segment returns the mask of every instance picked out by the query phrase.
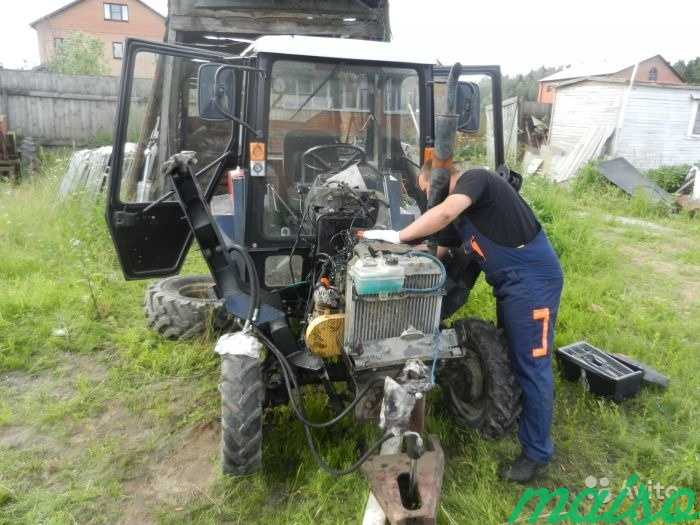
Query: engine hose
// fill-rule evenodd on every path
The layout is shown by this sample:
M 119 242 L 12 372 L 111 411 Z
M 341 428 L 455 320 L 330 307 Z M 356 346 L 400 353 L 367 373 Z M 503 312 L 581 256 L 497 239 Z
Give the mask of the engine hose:
M 383 380 L 383 378 L 377 378 L 366 386 L 363 390 L 358 393 L 353 401 L 339 414 L 331 420 L 324 422 L 312 422 L 305 418 L 302 408 L 297 405 L 295 397 L 292 394 L 292 384 L 295 390 L 299 390 L 299 386 L 294 373 L 288 361 L 282 352 L 276 347 L 272 341 L 268 338 L 259 330 L 255 330 L 256 333 L 273 353 L 282 366 L 283 374 L 292 406 L 297 417 L 303 424 L 315 428 L 325 428 L 333 425 L 340 421 L 351 411 L 376 383 Z M 249 272 L 251 279 L 251 302 L 249 312 L 248 321 L 252 321 L 254 312 L 259 306 L 259 290 L 258 275 L 251 257 L 245 249 L 237 245 L 233 245 L 233 249 L 239 252 L 243 257 Z M 288 377 L 291 377 L 291 384 Z
M 423 257 L 430 259 L 440 266 L 441 274 L 440 281 L 432 287 L 428 288 L 404 288 L 402 292 L 413 293 L 434 293 L 440 291 L 444 286 L 447 279 L 447 272 L 441 260 L 430 253 L 418 251 L 410 251 L 407 255 L 411 255 Z
M 328 421 L 319 423 L 310 421 L 304 416 L 302 408 L 298 406 L 293 390 L 300 391 L 296 376 L 284 354 L 275 346 L 273 342 L 254 326 L 254 319 L 260 304 L 260 291 L 257 271 L 247 250 L 239 245 L 235 245 L 231 248 L 241 254 L 247 267 L 251 283 L 250 289 L 251 298 L 247 321 L 256 333 L 263 341 L 280 363 L 283 377 L 293 410 L 296 416 L 302 424 L 309 449 L 319 467 L 329 474 L 337 477 L 349 474 L 358 470 L 383 443 L 395 436 L 390 431 L 369 447 L 367 451 L 353 464 L 349 467 L 341 470 L 335 469 L 326 463 L 319 453 L 313 440 L 310 428 L 325 428 L 337 423 L 347 415 L 380 379 L 378 378 L 368 384 L 340 414 Z
M 305 426 L 315 428 L 326 428 L 337 423 L 345 417 L 374 386 L 380 382 L 384 382 L 384 378 L 376 378 L 372 381 L 356 395 L 352 402 L 345 407 L 338 415 L 330 420 L 323 422 L 314 422 L 307 419 L 304 414 L 303 408 L 298 405 L 292 390 L 299 390 L 299 386 L 294 373 L 287 359 L 269 338 L 256 329 L 256 335 L 261 338 L 265 344 L 281 364 L 283 377 L 290 399 L 290 403 L 296 416 Z
M 250 286 L 249 290 L 250 294 L 250 302 L 246 319 L 246 323 L 254 323 L 257 312 L 260 306 L 260 287 L 258 274 L 253 261 L 247 249 L 237 244 L 230 245 L 230 250 L 238 252 L 243 259 L 247 269 L 250 282 Z
M 342 470 L 335 469 L 327 464 L 321 457 L 316 448 L 310 431 L 308 427 L 304 425 L 304 429 L 308 445 L 311 452 L 319 467 L 329 474 L 337 477 L 353 473 L 361 467 L 370 457 L 376 450 L 380 449 L 383 443 L 396 436 L 392 432 L 387 433 L 374 443 L 354 464 L 347 468 Z
M 256 333 L 280 362 L 283 377 L 293 410 L 296 416 L 302 424 L 309 449 L 319 467 L 327 473 L 337 477 L 355 472 L 368 460 L 372 453 L 379 449 L 383 443 L 395 435 L 390 432 L 384 435 L 369 447 L 367 451 L 351 466 L 342 470 L 335 469 L 326 463 L 320 455 L 313 440 L 310 428 L 322 428 L 330 426 L 341 420 L 364 396 L 379 379 L 377 378 L 364 388 L 346 408 L 336 417 L 328 421 L 320 423 L 308 421 L 304 416 L 301 408 L 297 405 L 292 386 L 298 391 L 299 387 L 296 377 L 287 359 L 275 345 L 263 334 L 257 329 Z

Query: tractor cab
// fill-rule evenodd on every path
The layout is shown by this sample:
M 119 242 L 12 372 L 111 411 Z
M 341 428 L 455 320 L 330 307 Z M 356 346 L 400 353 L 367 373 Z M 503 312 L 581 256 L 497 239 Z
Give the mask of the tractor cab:
M 189 223 L 176 190 L 162 166 L 172 155 L 186 150 L 196 153 L 192 166 L 196 182 L 225 242 L 245 245 L 254 259 L 265 289 L 288 285 L 307 270 L 309 220 L 324 222 L 308 199 L 318 194 L 319 185 L 347 186 L 382 202 L 380 213 L 387 227 L 402 228 L 425 208 L 425 197 L 417 185 L 417 171 L 434 144 L 434 107 L 444 95 L 448 67 L 434 66 L 431 58 L 407 55 L 393 44 L 383 42 L 299 36 L 264 36 L 251 43 L 242 53 L 231 53 L 224 47 L 192 47 L 129 40 L 126 47 L 109 190 L 107 218 L 125 276 L 134 279 L 175 274 L 181 267 L 196 229 Z M 473 158 L 459 159 L 494 168 L 503 163 L 503 143 L 500 125 L 500 74 L 498 66 L 463 67 L 459 92 L 459 128 L 466 132 L 465 151 L 473 152 Z M 137 83 L 141 94 L 151 87 L 146 106 L 131 104 Z M 156 64 L 154 78 L 139 78 L 144 61 Z M 355 217 L 353 227 L 371 227 L 376 214 L 361 220 Z M 482 118 L 488 100 L 493 113 Z M 485 120 L 492 122 L 490 134 L 486 132 Z

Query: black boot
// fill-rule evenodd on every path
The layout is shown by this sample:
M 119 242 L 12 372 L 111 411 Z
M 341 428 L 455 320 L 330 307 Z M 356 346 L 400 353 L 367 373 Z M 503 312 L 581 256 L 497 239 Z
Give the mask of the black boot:
M 546 468 L 547 464 L 535 461 L 529 458 L 522 453 L 513 463 L 504 466 L 501 471 L 501 478 L 507 481 L 512 481 L 520 483 L 526 483 L 532 480 Z

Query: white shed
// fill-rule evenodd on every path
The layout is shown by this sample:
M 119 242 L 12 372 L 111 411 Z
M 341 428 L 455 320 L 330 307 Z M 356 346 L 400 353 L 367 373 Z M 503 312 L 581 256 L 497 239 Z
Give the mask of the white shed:
M 584 79 L 558 86 L 553 107 L 550 128 L 550 145 L 570 153 L 601 129 L 602 135 L 610 137 L 602 151 L 604 155 L 614 157 L 623 156 L 640 171 L 664 165 L 700 162 L 700 86 L 635 83 L 629 90 L 629 83 L 614 80 Z

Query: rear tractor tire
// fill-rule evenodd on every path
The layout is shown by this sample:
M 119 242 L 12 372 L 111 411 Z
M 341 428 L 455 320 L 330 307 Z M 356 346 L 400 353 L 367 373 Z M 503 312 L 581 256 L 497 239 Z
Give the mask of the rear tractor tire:
M 210 276 L 199 275 L 173 276 L 151 284 L 146 290 L 144 304 L 144 310 L 148 326 L 166 338 L 176 340 L 194 338 L 203 334 L 210 328 L 223 329 L 230 323 L 221 300 L 217 299 L 213 292 L 214 283 Z
M 439 380 L 446 403 L 458 424 L 477 430 L 484 438 L 495 439 L 504 435 L 514 426 L 521 412 L 521 389 L 511 368 L 506 340 L 503 332 L 491 323 L 478 319 L 469 319 L 456 322 L 454 326 L 460 345 L 465 352 L 465 357 L 446 362 L 439 375 Z
M 223 355 L 221 362 L 221 380 L 219 387 L 221 398 L 221 422 L 222 426 L 221 447 L 222 469 L 225 475 L 241 476 L 251 474 L 259 470 L 262 465 L 262 422 L 265 393 L 262 377 L 260 360 L 248 356 L 232 355 Z

